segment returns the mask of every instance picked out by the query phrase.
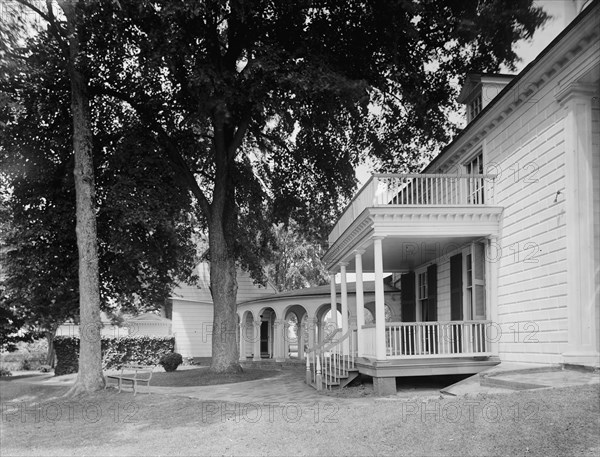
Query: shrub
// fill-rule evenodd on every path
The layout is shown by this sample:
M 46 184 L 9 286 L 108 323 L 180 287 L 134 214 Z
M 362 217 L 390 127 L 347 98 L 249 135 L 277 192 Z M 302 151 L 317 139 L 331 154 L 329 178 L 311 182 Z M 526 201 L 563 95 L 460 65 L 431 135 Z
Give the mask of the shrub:
M 12 376 L 12 374 L 9 370 L 4 368 L 0 368 L 0 377 L 7 377 Z
M 55 375 L 58 376 L 78 372 L 79 341 L 79 338 L 72 336 L 57 336 L 54 340 L 54 345 L 57 361 L 55 368 Z
M 0 353 L 0 361 L 5 369 L 14 371 L 27 370 L 36 370 L 41 365 L 46 363 L 47 353 L 47 347 L 48 349 L 46 338 L 27 343 L 23 342 L 18 343 L 15 351 L 8 353 L 6 352 Z
M 153 365 L 158 364 L 161 357 L 174 351 L 175 341 L 174 337 L 136 336 L 129 336 L 116 338 L 101 336 L 101 346 L 104 362 L 104 369 L 119 368 L 126 363 L 145 365 Z M 79 338 L 75 336 L 58 336 L 53 340 L 57 358 L 57 364 L 55 368 L 55 376 L 78 372 Z
M 163 355 L 160 359 L 159 364 L 168 372 L 174 372 L 177 368 L 183 361 L 181 354 L 173 352 L 169 354 Z

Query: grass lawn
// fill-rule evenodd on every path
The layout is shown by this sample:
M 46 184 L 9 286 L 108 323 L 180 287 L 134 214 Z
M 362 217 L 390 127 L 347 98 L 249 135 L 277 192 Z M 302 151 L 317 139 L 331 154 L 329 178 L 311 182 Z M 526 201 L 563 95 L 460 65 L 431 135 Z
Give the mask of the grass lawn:
M 516 392 L 508 394 L 431 399 L 416 396 L 407 400 L 367 398 L 352 399 L 323 397 L 319 402 L 290 402 L 289 397 L 278 404 L 209 402 L 176 396 L 119 394 L 112 390 L 103 391 L 77 400 L 60 398 L 68 388 L 0 381 L 0 400 L 2 404 L 2 419 L 0 423 L 1 456 L 24 455 L 371 455 L 508 455 L 535 456 L 596 455 L 600 452 L 600 391 L 598 385 Z
M 190 386 L 202 386 L 234 383 L 255 380 L 277 376 L 281 372 L 276 370 L 250 369 L 244 369 L 244 371 L 239 373 L 223 374 L 218 374 L 210 372 L 208 367 L 189 369 L 170 372 L 155 372 L 152 377 L 151 386 L 183 387 Z

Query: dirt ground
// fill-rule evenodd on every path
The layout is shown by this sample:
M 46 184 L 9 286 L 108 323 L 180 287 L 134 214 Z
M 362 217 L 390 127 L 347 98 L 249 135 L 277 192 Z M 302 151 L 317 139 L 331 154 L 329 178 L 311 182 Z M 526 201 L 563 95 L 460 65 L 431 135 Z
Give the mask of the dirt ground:
M 470 397 L 424 397 L 417 390 L 414 396 L 402 398 L 343 398 L 323 396 L 319 401 L 231 403 L 161 395 L 136 395 L 106 390 L 84 398 L 70 399 L 62 398 L 68 387 L 27 384 L 13 381 L 0 381 L 0 401 L 2 405 L 0 428 L 0 450 L 2 456 L 65 455 L 273 455 L 512 455 L 535 456 L 600 455 L 600 391 L 598 385 L 547 389 Z

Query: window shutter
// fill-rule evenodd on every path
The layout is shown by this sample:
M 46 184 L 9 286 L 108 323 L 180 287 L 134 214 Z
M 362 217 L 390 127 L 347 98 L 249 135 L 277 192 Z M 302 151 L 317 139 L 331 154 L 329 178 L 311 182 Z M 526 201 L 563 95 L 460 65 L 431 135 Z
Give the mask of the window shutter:
M 462 254 L 458 254 L 450 258 L 450 275 L 451 297 L 451 320 L 463 320 L 462 275 Z
M 428 310 L 427 315 L 427 321 L 437 321 L 437 264 L 433 264 L 427 268 L 428 292 L 428 302 L 427 306 Z
M 409 272 L 401 276 L 401 302 L 402 322 L 416 322 L 415 292 L 415 272 Z

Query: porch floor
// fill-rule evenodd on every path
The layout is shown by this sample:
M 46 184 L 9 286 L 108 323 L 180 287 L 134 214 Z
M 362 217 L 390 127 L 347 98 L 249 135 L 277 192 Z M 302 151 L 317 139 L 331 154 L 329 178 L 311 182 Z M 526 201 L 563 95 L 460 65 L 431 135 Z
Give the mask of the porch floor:
M 470 374 L 475 374 L 499 364 L 501 360 L 496 356 L 489 357 L 424 358 L 418 359 L 391 359 L 384 361 L 377 361 L 362 357 L 356 359 L 356 366 L 361 374 L 365 374 L 375 378 L 388 377 L 426 376 L 437 375 Z

